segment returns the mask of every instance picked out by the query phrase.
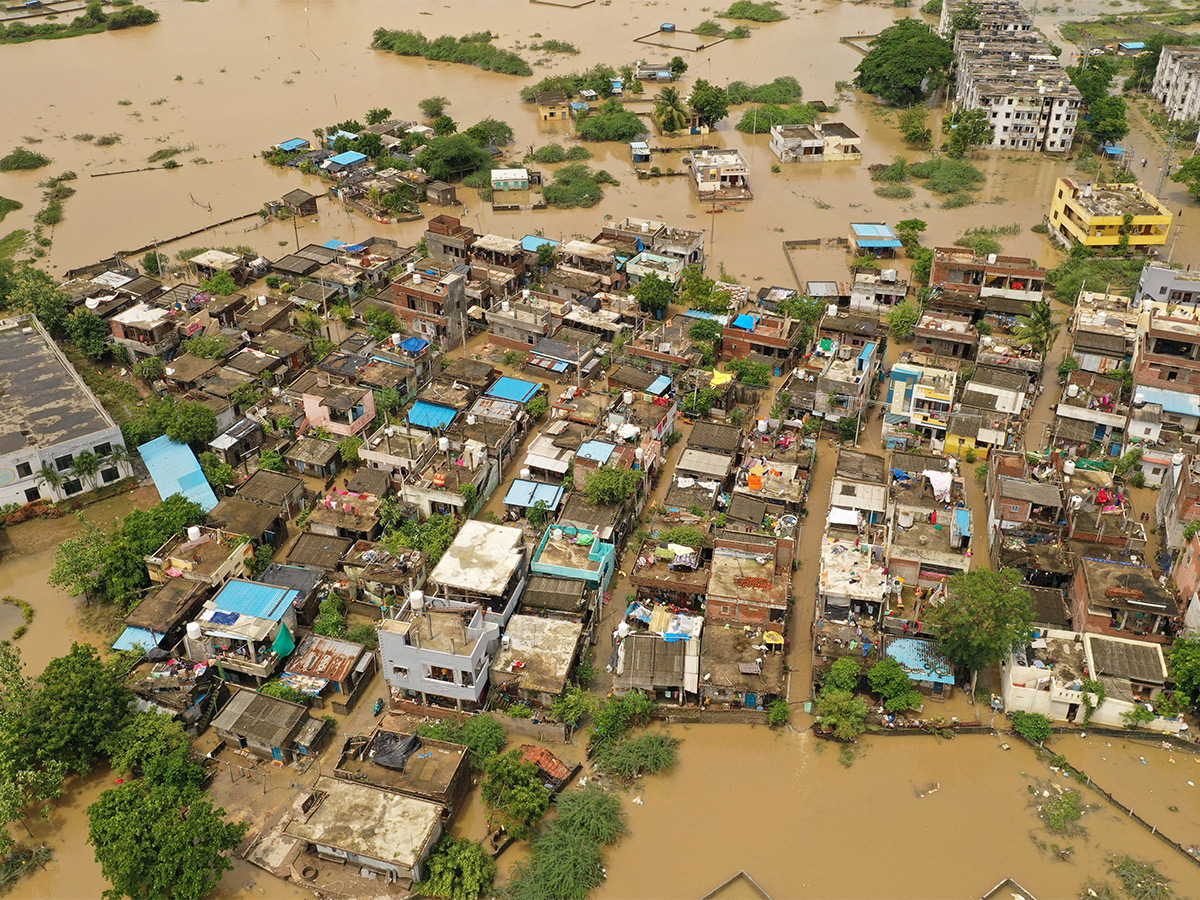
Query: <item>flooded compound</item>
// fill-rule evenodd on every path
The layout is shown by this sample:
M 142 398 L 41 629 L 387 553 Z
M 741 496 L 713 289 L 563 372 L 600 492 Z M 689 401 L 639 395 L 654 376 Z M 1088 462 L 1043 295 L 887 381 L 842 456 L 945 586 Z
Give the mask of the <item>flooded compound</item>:
M 237 4 L 234 28 L 223 5 L 164 3 L 159 25 L 107 35 L 4 46 L 0 74 L 9 84 L 33 80 L 39 91 L 8 91 L 0 144 L 10 146 L 31 140 L 60 169 L 80 175 L 42 263 L 54 273 L 250 213 L 295 187 L 316 188 L 318 178 L 267 165 L 258 155 L 262 149 L 386 104 L 399 119 L 418 119 L 417 100 L 434 94 L 450 98 L 449 114 L 462 128 L 488 116 L 506 121 L 515 132 L 512 159 L 550 141 L 570 139 L 557 125 L 538 122 L 536 107 L 519 99 L 520 87 L 547 75 L 668 54 L 632 41 L 666 21 L 692 24 L 712 14 L 684 1 L 632 7 L 595 3 L 575 9 L 510 0 L 481 4 L 439 3 L 412 17 L 405 7 L 362 0 L 298 4 L 277 0 Z M 748 283 L 793 283 L 781 241 L 845 234 L 848 221 L 898 220 L 915 215 L 927 221 L 926 246 L 947 245 L 971 226 L 1020 224 L 1020 232 L 1004 238 L 1005 251 L 1052 263 L 1058 257 L 1044 237 L 1027 230 L 1042 219 L 1056 177 L 1075 163 L 1044 164 L 1028 154 L 979 153 L 971 160 L 987 177 L 974 206 L 948 211 L 922 186 L 910 201 L 877 198 L 867 167 L 902 154 L 915 161 L 921 154 L 905 147 L 895 126 L 895 114 L 849 88 L 860 55 L 837 38 L 881 30 L 897 18 L 920 15 L 916 8 L 820 1 L 783 3 L 788 21 L 754 27 L 752 38 L 724 42 L 687 57 L 690 78 L 758 83 L 791 74 L 803 85 L 805 99 L 839 107 L 825 118 L 844 122 L 863 136 L 863 162 L 818 166 L 786 165 L 776 174 L 767 136 L 737 133 L 738 107 L 704 142 L 740 148 L 749 165 L 756 200 L 721 210 L 695 200 L 684 178 L 636 179 L 625 143 L 589 144 L 593 167 L 606 169 L 620 181 L 593 209 L 494 212 L 469 189 L 460 188 L 464 217 L 479 232 L 591 237 L 606 217 L 644 216 L 708 230 L 710 265 Z M 531 79 L 374 51 L 368 47 L 375 27 L 415 28 L 430 36 L 462 33 L 467 22 L 475 30 L 491 29 L 500 47 L 523 46 L 531 33 L 578 44 L 579 55 L 520 52 L 536 65 Z M 374 234 L 415 244 L 426 224 L 384 225 L 349 212 L 333 199 L 322 202 L 319 219 L 298 222 L 300 243 L 333 234 L 348 241 Z M 296 240 L 290 222 L 262 224 L 254 217 L 187 239 L 165 251 L 196 245 L 248 244 L 265 253 Z M 42 173 L 7 173 L 4 193 L 26 206 L 6 219 L 6 228 L 28 227 L 37 209 Z M 152 153 L 175 148 L 180 168 L 93 177 L 144 166 Z M 1127 142 L 1136 154 L 1157 161 L 1162 149 L 1136 129 Z M 800 279 L 835 277 L 819 260 L 801 256 Z M 1182 258 L 1200 246 L 1200 235 L 1183 229 L 1176 251 Z M 76 134 L 120 135 L 120 141 L 105 148 L 73 139 Z M 689 146 L 698 138 L 650 135 L 653 146 Z M 1175 207 L 1186 198 L 1181 186 L 1167 181 L 1164 200 Z M 682 154 L 664 154 L 662 166 L 682 170 Z M 655 87 L 630 106 L 645 111 Z
M 1083 787 L 1080 793 L 1089 810 L 1080 821 L 1087 834 L 1072 839 L 1048 834 L 1030 804 L 1029 786 L 1036 780 L 1069 785 L 1019 741 L 987 735 L 964 735 L 949 741 L 927 736 L 866 737 L 844 761 L 839 744 L 823 742 L 810 734 L 718 725 L 674 726 L 670 732 L 682 738 L 679 767 L 670 775 L 638 782 L 625 801 L 632 835 L 607 854 L 608 881 L 595 895 L 613 900 L 632 897 L 700 898 L 742 868 L 773 897 L 904 898 L 977 898 L 1008 876 L 1040 898 L 1077 897 L 1085 880 L 1103 875 L 1107 857 L 1120 852 L 1155 861 L 1181 896 L 1189 896 L 1200 879 L 1200 869 Z M 1123 768 L 1109 779 L 1122 779 L 1122 788 L 1136 794 L 1147 772 L 1159 778 L 1169 764 L 1156 744 L 1141 750 L 1149 765 Z M 1200 809 L 1197 790 L 1183 786 L 1190 794 L 1190 813 L 1160 820 L 1175 829 L 1179 839 L 1195 838 Z M 1071 859 L 1060 861 L 1034 841 L 1072 846 Z M 1175 751 L 1177 770 L 1183 755 L 1193 776 L 1200 775 L 1200 759 Z M 1072 755 L 1079 739 L 1068 736 L 1055 739 Z

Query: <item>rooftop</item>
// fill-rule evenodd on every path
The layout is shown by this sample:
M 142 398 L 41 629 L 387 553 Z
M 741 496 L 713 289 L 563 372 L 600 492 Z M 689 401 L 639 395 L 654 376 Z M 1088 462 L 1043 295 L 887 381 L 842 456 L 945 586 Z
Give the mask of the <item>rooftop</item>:
M 439 832 L 442 808 L 440 804 L 364 784 L 321 776 L 315 784 L 313 794 L 319 800 L 305 815 L 292 821 L 285 829 L 287 834 L 317 844 L 336 848 L 361 856 L 410 868 L 418 865 L 430 844 Z
M 113 428 L 115 424 L 52 341 L 32 318 L 0 320 L 0 454 L 7 454 L 27 447 L 48 448 L 66 440 Z
M 334 537 L 306 531 L 299 536 L 288 555 L 287 562 L 294 565 L 306 565 L 329 571 L 335 569 L 342 558 L 354 543 L 348 538 Z
M 254 739 L 271 747 L 282 747 L 301 720 L 307 716 L 307 710 L 303 706 L 253 691 L 238 689 L 212 722 L 215 729 Z
M 770 653 L 761 649 L 764 642 L 762 632 L 747 632 L 742 629 L 710 628 L 705 629 L 701 647 L 700 674 L 704 684 L 727 691 L 780 694 L 784 693 L 784 654 Z
M 258 469 L 237 489 L 237 496 L 241 498 L 282 507 L 297 487 L 303 487 L 303 481 L 297 477 L 267 469 Z
M 654 582 L 653 587 L 693 594 L 704 594 L 708 588 L 709 570 L 700 562 L 700 550 L 689 546 L 670 544 L 654 540 L 646 540 L 639 549 L 631 574 L 631 581 L 635 584 Z
M 1086 579 L 1091 608 L 1100 610 L 1114 608 L 1147 615 L 1176 616 L 1179 611 L 1174 596 L 1160 585 L 1148 567 L 1086 557 L 1079 560 L 1078 565 Z
M 789 586 L 789 579 L 776 573 L 776 560 L 774 555 L 759 555 L 724 547 L 716 547 L 714 551 L 707 590 L 710 600 L 721 598 L 735 598 L 749 602 L 777 607 L 785 607 Z
M 455 775 L 464 763 L 468 748 L 461 745 L 414 735 L 402 730 L 403 726 L 390 715 L 385 717 L 371 739 L 362 743 L 362 751 L 347 750 L 337 764 L 338 774 L 345 773 L 352 781 L 363 781 L 405 794 L 420 796 L 436 796 L 445 794 L 451 787 Z M 350 747 L 358 746 L 353 740 Z
M 504 633 L 509 646 L 502 645 L 493 658 L 491 669 L 493 679 L 502 684 L 515 684 L 522 691 L 547 693 L 557 696 L 563 690 L 582 635 L 582 625 L 575 621 L 518 614 L 511 616 Z
M 492 524 L 478 520 L 471 519 L 464 522 L 453 542 L 430 574 L 429 580 L 439 585 L 494 596 L 502 594 L 523 559 L 517 551 L 524 545 L 524 535 L 522 529 Z
M 857 535 L 855 531 L 829 529 L 823 537 L 821 547 L 821 570 L 819 578 L 819 588 L 822 593 L 859 600 L 878 602 L 883 600 L 888 589 L 889 579 L 885 573 L 886 565 L 874 559 L 872 553 L 872 545 L 856 541 Z
M 1090 216 L 1102 218 L 1121 217 L 1127 215 L 1170 218 L 1171 214 L 1158 199 L 1135 183 L 1085 184 L 1077 185 L 1073 180 L 1062 178 L 1063 182 L 1072 190 L 1075 203 L 1084 209 Z
M 886 646 L 886 655 L 894 659 L 904 668 L 910 679 L 914 681 L 953 685 L 954 681 L 953 667 L 932 641 L 906 637 L 889 639 Z
M 285 673 L 300 675 L 336 682 L 346 682 L 365 650 L 363 645 L 331 637 L 314 634 L 309 634 L 303 639 L 284 665 Z

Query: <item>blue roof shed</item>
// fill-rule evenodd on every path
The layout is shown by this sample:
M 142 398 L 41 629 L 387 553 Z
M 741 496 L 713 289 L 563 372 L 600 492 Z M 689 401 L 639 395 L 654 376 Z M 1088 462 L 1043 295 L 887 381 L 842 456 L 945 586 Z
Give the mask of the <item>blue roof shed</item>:
M 293 138 L 276 145 L 276 148 L 288 152 L 292 152 L 307 149 L 310 145 L 306 139 L 300 138 Z
M 502 376 L 494 382 L 486 392 L 487 396 L 519 403 L 526 403 L 535 395 L 540 388 L 540 384 L 506 376 Z
M 276 586 L 236 579 L 226 584 L 213 600 L 215 607 L 220 611 L 231 612 L 279 622 L 291 606 L 300 596 L 297 591 Z
M 217 498 L 208 482 L 194 453 L 187 445 L 173 442 L 165 435 L 142 445 L 138 448 L 160 495 L 164 499 L 174 494 L 181 494 L 191 501 L 198 503 L 207 514 L 217 505 Z
M 577 456 L 596 462 L 602 465 L 608 461 L 612 454 L 615 448 L 613 444 L 594 440 L 589 440 L 581 445 L 577 452 Z
M 935 684 L 950 685 L 954 684 L 953 667 L 933 642 L 915 638 L 901 638 L 890 640 L 887 645 L 886 654 L 900 663 L 912 681 L 921 681 Z
M 163 635 L 136 626 L 128 626 L 117 639 L 111 647 L 116 650 L 123 651 L 140 650 L 144 652 L 157 647 Z
M 355 151 L 347 151 L 340 154 L 330 157 L 329 162 L 340 166 L 347 167 L 366 161 L 367 159 L 366 155 Z
M 895 233 L 890 227 L 882 223 L 852 223 L 851 227 L 855 242 L 860 247 L 876 249 L 901 248 L 902 244 Z
M 559 242 L 548 238 L 534 235 L 525 235 L 521 240 L 522 249 L 528 252 L 535 252 L 543 245 L 557 246 Z
M 456 409 L 419 400 L 414 403 L 408 414 L 408 422 L 419 427 L 440 429 L 448 426 L 454 419 L 457 414 Z
M 564 492 L 562 486 L 516 478 L 504 498 L 505 505 L 523 508 L 529 508 L 535 506 L 539 501 L 545 503 L 547 509 L 552 511 L 557 509 Z
M 757 320 L 754 316 L 742 313 L 736 316 L 730 323 L 732 327 L 748 331 L 754 331 Z

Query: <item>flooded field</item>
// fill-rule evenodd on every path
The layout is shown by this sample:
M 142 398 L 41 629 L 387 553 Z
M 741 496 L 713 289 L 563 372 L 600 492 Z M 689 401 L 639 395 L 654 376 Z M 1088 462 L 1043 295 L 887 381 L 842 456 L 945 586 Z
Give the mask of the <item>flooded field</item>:
M 509 122 L 516 134 L 512 157 L 565 135 L 537 122 L 535 109 L 518 98 L 520 86 L 547 74 L 672 55 L 632 41 L 665 21 L 694 26 L 713 10 L 678 0 L 641 5 L 596 3 L 574 10 L 513 0 L 418 5 L 348 0 L 235 0 L 209 4 L 164 0 L 160 25 L 111 34 L 0 47 L 0 79 L 37 88 L 5 90 L 0 151 L 25 142 L 55 161 L 41 172 L 0 174 L 0 194 L 26 204 L 0 230 L 30 226 L 41 201 L 37 181 L 70 168 L 80 175 L 43 265 L 55 272 L 157 241 L 169 252 L 196 245 L 247 244 L 272 257 L 295 240 L 289 222 L 259 226 L 255 217 L 171 245 L 174 236 L 246 213 L 298 186 L 317 191 L 319 179 L 269 167 L 256 154 L 268 146 L 385 105 L 400 119 L 418 119 L 417 100 L 437 94 L 451 98 L 450 114 L 463 128 L 488 115 Z M 847 769 L 837 748 L 797 732 L 735 726 L 673 728 L 684 740 L 677 772 L 638 784 L 626 800 L 632 835 L 609 853 L 604 898 L 700 897 L 743 867 L 774 897 L 969 897 L 1011 875 L 1039 897 L 1071 897 L 1118 850 L 1156 861 L 1184 896 L 1197 893 L 1198 869 L 1107 805 L 1090 812 L 1070 862 L 1057 861 L 1033 842 L 1047 839 L 1028 804 L 1029 778 L 1053 775 L 1016 741 L 1007 753 L 993 737 L 866 739 Z M 815 0 L 788 0 L 782 7 L 792 18 L 687 57 L 690 80 L 765 82 L 783 74 L 798 77 L 808 99 L 841 106 L 831 117 L 863 134 L 863 164 L 791 165 L 774 174 L 766 137 L 735 132 L 739 109 L 706 138 L 649 138 L 656 148 L 700 142 L 739 147 L 748 159 L 755 200 L 717 212 L 695 200 L 681 177 L 637 182 L 624 144 L 592 145 L 594 167 L 607 169 L 622 182 L 588 210 L 494 213 L 469 190 L 459 190 L 469 225 L 503 235 L 594 236 L 606 219 L 640 215 L 708 231 L 710 268 L 753 286 L 794 283 L 782 240 L 845 236 L 849 222 L 924 218 L 926 246 L 949 244 L 970 226 L 1019 224 L 1020 233 L 1002 238 L 1006 250 L 1053 266 L 1062 256 L 1029 227 L 1041 221 L 1056 176 L 1076 171 L 1075 161 L 986 153 L 972 160 L 988 177 L 975 206 L 948 211 L 918 182 L 914 200 L 876 198 L 867 167 L 902 154 L 913 160 L 893 124 L 894 115 L 845 87 L 860 56 L 837 38 L 876 32 L 917 9 Z M 1063 736 L 1055 747 L 1112 793 L 1186 844 L 1200 829 L 1200 756 L 1120 740 Z M 72 640 L 100 640 L 106 623 L 80 614 L 79 601 L 45 585 L 56 544 L 76 526 L 66 518 L 11 528 L 15 551 L 0 566 L 0 592 L 28 599 L 38 611 L 20 645 L 30 672 L 68 650 Z M 371 32 L 380 27 L 421 29 L 427 36 L 491 29 L 505 48 L 539 36 L 578 44 L 578 56 L 522 53 L 537 64 L 532 80 L 372 51 Z M 76 787 L 33 836 L 54 846 L 55 859 L 14 888 L 14 898 L 97 897 L 106 886 L 86 840 L 86 808 L 112 780 L 111 773 L 97 773 Z M 833 443 L 822 440 L 800 547 L 788 660 L 793 705 L 809 694 L 815 565 L 835 457 Z M 380 225 L 322 199 L 320 219 L 299 222 L 300 242 L 378 234 L 413 244 L 426 225 Z M 218 891 L 221 897 L 298 897 L 306 894 L 239 860 Z M 845 256 L 835 251 L 799 251 L 793 258 L 800 280 L 845 278 Z M 89 507 L 84 514 L 100 523 L 157 500 L 152 488 Z M 1151 161 L 1147 186 L 1154 190 L 1161 143 L 1136 125 L 1126 147 Z M 145 166 L 151 153 L 177 146 L 181 169 L 93 177 Z M 1053 415 L 1049 390 L 1036 404 L 1026 438 L 1039 448 Z M 455 833 L 482 837 L 487 812 L 475 802 L 457 819 Z M 1196 260 L 1200 233 L 1184 226 L 1174 250 L 1176 260 Z M 1073 19 L 1137 8 L 1091 0 L 1070 8 Z M 878 448 L 880 420 L 877 410 L 864 423 L 862 447 Z M 1169 181 L 1164 199 L 1177 211 L 1191 202 Z M 17 609 L 0 605 L 0 634 L 19 623 Z M 83 134 L 122 136 L 107 149 L 74 138 Z M 967 499 L 981 512 L 983 494 L 968 472 Z M 1137 511 L 1149 508 L 1156 494 L 1135 490 Z M 1065 349 L 1065 332 L 1048 359 L 1052 369 Z M 679 153 L 662 157 L 661 165 L 682 168 Z M 520 856 L 511 850 L 501 861 L 503 871 Z M 615 620 L 610 606 L 599 646 Z M 621 599 L 629 588 L 618 580 L 612 595 Z M 668 453 L 668 468 L 684 446 L 682 441 Z M 1038 19 L 1049 30 L 1065 16 Z M 988 562 L 982 541 L 974 559 Z
M 546 74 L 669 55 L 631 40 L 670 20 L 684 27 L 711 15 L 694 3 L 668 2 L 631 7 L 598 3 L 573 10 L 515 0 L 434 5 L 413 17 L 409 7 L 366 0 L 256 1 L 217 4 L 163 2 L 161 24 L 114 34 L 6 46 L 0 54 L 0 76 L 9 84 L 38 83 L 38 91 L 7 91 L 0 147 L 36 139 L 37 149 L 55 160 L 47 171 L 3 175 L 0 192 L 26 204 L 6 219 L 5 228 L 28 225 L 39 205 L 37 182 L 67 168 L 80 174 L 44 263 L 59 271 L 123 249 L 137 248 L 245 213 L 297 186 L 316 187 L 317 178 L 268 167 L 256 155 L 264 147 L 385 105 L 399 118 L 419 119 L 416 100 L 436 93 L 451 98 L 451 116 L 463 127 L 489 115 L 509 122 L 516 134 L 513 156 L 563 135 L 537 121 L 535 107 L 518 99 L 526 79 L 372 51 L 367 47 L 376 26 L 418 28 L 428 35 L 492 29 L 500 47 L 528 42 L 531 33 L 576 43 L 579 56 L 521 51 L 535 66 L 535 80 Z M 461 192 L 473 227 L 509 236 L 541 230 L 548 236 L 595 235 L 606 216 L 644 215 L 710 230 L 710 260 L 746 282 L 791 282 L 780 240 L 846 234 L 849 221 L 920 217 L 929 222 L 926 244 L 949 243 L 969 226 L 1019 223 L 1022 232 L 1005 240 L 1005 250 L 1056 261 L 1044 238 L 1027 230 L 1041 219 L 1056 175 L 1071 169 L 1071 162 L 1043 164 L 1030 156 L 982 153 L 973 161 L 989 176 L 974 207 L 945 211 L 923 186 L 908 202 L 876 198 L 866 166 L 908 154 L 893 124 L 894 114 L 838 84 L 850 81 L 860 56 L 837 37 L 874 32 L 917 10 L 816 0 L 783 4 L 790 20 L 753 28 L 753 37 L 688 54 L 689 78 L 764 82 L 783 74 L 797 76 L 808 99 L 840 104 L 835 115 L 863 135 L 863 164 L 789 165 L 774 174 L 766 137 L 736 133 L 737 109 L 704 141 L 741 148 L 749 163 L 755 200 L 715 216 L 694 199 L 682 177 L 636 182 L 625 144 L 593 145 L 594 166 L 608 169 L 622 182 L 591 210 L 492 213 L 466 189 Z M 301 240 L 352 239 L 373 232 L 414 243 L 425 225 L 379 225 L 323 201 L 321 220 L 301 223 Z M 269 256 L 294 237 L 288 222 L 266 225 L 252 218 L 177 245 L 248 243 Z M 177 147 L 182 168 L 96 178 L 90 176 L 145 166 L 152 152 Z M 802 279 L 839 277 L 839 272 L 814 258 L 800 263 Z M 1128 141 L 1135 153 L 1158 160 L 1152 138 L 1135 130 Z M 79 134 L 121 134 L 120 142 L 105 148 L 73 139 Z M 1183 231 L 1176 251 L 1181 259 L 1194 255 L 1200 236 Z M 654 146 L 695 143 L 696 138 L 651 138 Z M 1171 205 L 1184 203 L 1184 194 L 1168 183 Z M 1073 14 L 1087 16 L 1089 5 L 1078 4 Z

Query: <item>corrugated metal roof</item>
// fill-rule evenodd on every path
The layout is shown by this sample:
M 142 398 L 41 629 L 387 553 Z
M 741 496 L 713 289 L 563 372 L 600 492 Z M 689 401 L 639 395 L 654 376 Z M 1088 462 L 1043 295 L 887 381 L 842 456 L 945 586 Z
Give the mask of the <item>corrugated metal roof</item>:
M 419 400 L 414 403 L 408 414 L 408 423 L 427 428 L 445 428 L 452 422 L 457 414 L 457 410 L 450 407 L 441 406 L 424 401 Z
M 111 646 L 116 650 L 125 651 L 140 650 L 144 652 L 156 647 L 163 636 L 140 627 L 128 626 Z
M 345 682 L 350 675 L 364 650 L 363 645 L 322 635 L 310 634 L 304 639 L 285 665 L 285 673 L 325 679 L 336 682 Z
M 174 443 L 165 435 L 138 447 L 139 451 L 149 471 L 161 498 L 165 499 L 174 494 L 181 494 L 191 501 L 198 503 L 206 514 L 216 506 L 218 501 L 204 474 L 194 453 L 187 445 Z
M 522 479 L 515 479 L 503 500 L 506 505 L 517 506 L 525 508 L 533 507 L 537 502 L 544 502 L 550 511 L 557 509 L 564 492 L 562 486 Z
M 599 441 L 590 440 L 581 445 L 576 455 L 581 458 L 594 461 L 602 465 L 608 461 L 615 449 L 614 445 Z
M 275 621 L 281 620 L 291 605 L 299 596 L 298 592 L 270 585 L 236 579 L 229 582 L 213 599 L 218 610 L 237 613 Z
M 525 403 L 536 394 L 540 387 L 538 383 L 517 379 L 507 376 L 502 376 L 486 391 L 486 395 L 510 401 Z

